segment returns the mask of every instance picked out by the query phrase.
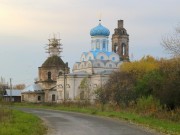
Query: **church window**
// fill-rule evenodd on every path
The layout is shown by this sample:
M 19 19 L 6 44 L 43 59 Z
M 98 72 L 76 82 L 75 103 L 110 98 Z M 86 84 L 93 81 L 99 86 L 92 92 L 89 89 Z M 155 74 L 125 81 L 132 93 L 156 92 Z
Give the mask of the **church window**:
M 118 49 L 118 47 L 116 43 L 114 45 L 114 52 L 116 53 Z
M 112 68 L 112 64 L 109 64 L 109 67 Z
M 100 49 L 100 41 L 98 39 L 96 42 L 96 49 Z
M 55 94 L 53 94 L 52 97 L 52 101 L 55 101 Z
M 107 41 L 103 40 L 103 48 L 105 51 L 106 47 L 106 42 Z
M 126 46 L 123 42 L 122 46 L 122 50 L 121 51 L 122 55 L 126 55 L 126 47 L 125 49 Z
M 106 47 L 104 43 L 103 45 L 103 49 L 106 49 Z
M 91 57 L 89 57 L 89 60 L 91 60 Z
M 41 96 L 38 96 L 38 101 L 41 101 Z
M 60 71 L 58 76 L 62 76 L 63 73 Z
M 97 66 L 100 67 L 100 63 L 98 63 Z
M 48 80 L 51 80 L 51 72 L 48 72 Z
M 115 57 L 112 57 L 113 62 L 115 59 Z
M 102 55 L 100 59 L 103 60 L 104 60 L 104 57 Z

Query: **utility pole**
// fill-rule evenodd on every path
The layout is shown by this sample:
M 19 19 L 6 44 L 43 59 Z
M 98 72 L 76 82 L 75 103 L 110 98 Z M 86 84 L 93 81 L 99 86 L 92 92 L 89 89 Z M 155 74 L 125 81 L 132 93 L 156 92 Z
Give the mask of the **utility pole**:
M 67 76 L 65 74 L 66 68 L 65 66 L 64 69 L 64 102 L 66 99 L 66 95 L 65 97 L 66 93 L 66 81 L 65 83 L 66 79 L 65 77 Z
M 10 102 L 12 102 L 12 78 L 10 78 Z

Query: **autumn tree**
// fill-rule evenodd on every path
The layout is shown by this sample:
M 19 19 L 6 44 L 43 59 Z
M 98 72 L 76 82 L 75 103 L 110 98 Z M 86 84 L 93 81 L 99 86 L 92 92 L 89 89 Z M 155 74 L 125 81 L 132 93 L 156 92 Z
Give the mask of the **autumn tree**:
M 159 98 L 162 104 L 165 104 L 172 109 L 173 109 L 180 106 L 180 73 L 180 58 L 175 58 L 168 60 L 164 60 L 160 61 L 160 66 L 159 71 L 163 76 L 163 83 L 161 88 L 157 89 L 157 91 L 155 91 L 156 96 Z
M 25 84 L 18 84 L 14 86 L 13 85 L 13 89 L 23 90 L 26 86 Z
M 152 71 L 156 69 L 158 69 L 158 62 L 154 57 L 147 55 L 149 56 L 144 56 L 141 60 L 132 62 L 127 62 L 123 63 L 120 67 L 120 71 L 123 72 L 124 72 L 128 73 L 132 75 L 136 78 L 138 79 L 143 77 L 144 74 L 148 72 Z
M 137 99 L 142 97 L 147 98 L 152 95 L 154 99 L 155 98 L 160 101 L 161 105 L 165 105 L 169 108 L 173 109 L 179 107 L 180 105 L 180 58 L 176 57 L 168 60 L 164 59 L 158 60 L 150 56 L 145 56 L 147 57 L 144 57 L 140 60 L 139 61 L 123 63 L 121 66 L 119 71 L 115 72 L 110 75 L 109 79 L 103 88 L 103 90 L 100 89 L 99 99 L 101 99 L 101 102 L 105 104 L 107 101 L 115 104 L 119 106 L 123 104 L 123 105 L 127 106 L 131 101 L 138 101 Z

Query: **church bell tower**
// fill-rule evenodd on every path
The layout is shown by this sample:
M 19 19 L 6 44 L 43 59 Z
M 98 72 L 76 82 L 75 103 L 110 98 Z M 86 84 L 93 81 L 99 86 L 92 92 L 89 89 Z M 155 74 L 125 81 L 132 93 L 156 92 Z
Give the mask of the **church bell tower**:
M 114 29 L 114 34 L 112 36 L 112 51 L 118 54 L 120 58 L 121 61 L 129 61 L 129 35 L 128 35 L 126 30 L 123 26 L 123 20 L 118 20 L 118 27 Z

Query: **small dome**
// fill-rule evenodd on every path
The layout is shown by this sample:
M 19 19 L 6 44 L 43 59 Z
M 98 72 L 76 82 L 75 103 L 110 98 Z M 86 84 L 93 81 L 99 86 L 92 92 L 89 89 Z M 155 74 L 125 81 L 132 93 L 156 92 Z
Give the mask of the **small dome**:
M 91 28 L 90 35 L 93 36 L 109 36 L 110 34 L 109 28 L 108 30 L 106 27 L 105 27 L 100 24 L 102 23 L 99 23 L 99 25 L 92 29 Z

